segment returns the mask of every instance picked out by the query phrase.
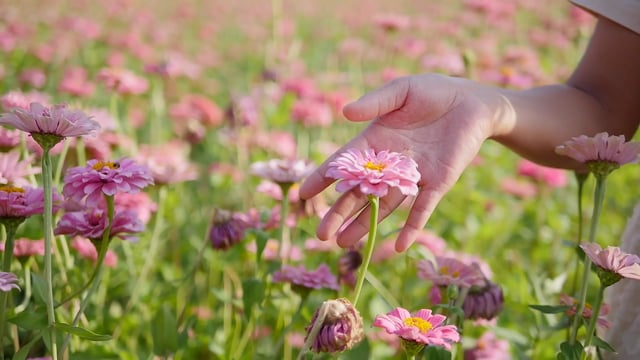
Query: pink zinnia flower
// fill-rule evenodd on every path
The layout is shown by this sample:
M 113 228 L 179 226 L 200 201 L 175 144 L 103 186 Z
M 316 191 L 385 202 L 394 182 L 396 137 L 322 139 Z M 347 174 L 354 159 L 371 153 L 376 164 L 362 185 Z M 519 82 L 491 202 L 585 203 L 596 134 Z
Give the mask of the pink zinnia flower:
M 290 185 L 299 182 L 312 172 L 315 167 L 312 163 L 306 160 L 296 159 L 270 159 L 272 160 L 256 162 L 251 165 L 251 170 L 253 174 L 274 182 L 280 185 Z
M 583 242 L 580 246 L 595 265 L 601 270 L 598 274 L 604 286 L 609 286 L 623 278 L 627 278 L 640 280 L 640 258 L 636 255 L 625 253 L 618 247 L 609 246 L 604 250 L 596 243 L 591 243 Z
M 509 342 L 501 339 L 497 338 L 493 332 L 487 331 L 479 338 L 478 338 L 474 347 L 470 349 L 466 349 L 464 352 L 464 360 L 510 360 L 511 358 Z
M 418 277 L 432 281 L 434 285 L 441 286 L 455 285 L 461 287 L 484 286 L 485 277 L 477 267 L 468 265 L 461 261 L 453 258 L 436 256 L 434 262 L 427 260 L 423 260 L 418 263 Z
M 330 162 L 325 176 L 339 180 L 335 189 L 340 192 L 345 192 L 357 187 L 364 194 L 369 194 L 381 197 L 386 196 L 390 187 L 397 187 L 403 195 L 416 195 L 418 191 L 417 183 L 420 179 L 420 174 L 417 169 L 417 163 L 412 159 L 401 154 L 384 150 L 376 154 L 373 149 L 367 149 L 363 152 L 356 149 L 349 149 Z
M 322 264 L 315 270 L 309 271 L 301 265 L 296 267 L 287 265 L 285 265 L 279 270 L 274 273 L 272 279 L 275 282 L 288 282 L 295 286 L 310 289 L 319 289 L 326 288 L 338 291 L 339 287 L 336 277 L 331 272 L 329 268 L 326 264 Z
M 522 176 L 528 177 L 536 181 L 541 182 L 553 188 L 564 187 L 567 183 L 566 170 L 542 166 L 525 159 L 522 159 L 518 165 L 518 174 Z
M 73 238 L 71 243 L 71 247 L 77 251 L 79 255 L 91 261 L 96 262 L 98 258 L 98 252 L 93 242 L 85 237 L 77 236 Z M 107 267 L 113 268 L 117 266 L 118 260 L 117 254 L 111 250 L 107 250 L 103 262 L 103 264 Z
M 460 336 L 455 325 L 442 325 L 447 317 L 437 314 L 432 314 L 432 311 L 428 309 L 422 309 L 413 314 L 409 313 L 406 309 L 398 307 L 385 315 L 377 315 L 374 321 L 373 326 L 384 328 L 387 332 L 398 336 L 403 340 L 431 346 L 442 346 L 447 350 L 451 350 L 451 345 L 456 342 L 460 341 Z
M 14 148 L 20 145 L 22 134 L 21 130 L 13 129 L 8 129 L 0 126 L 0 150 L 6 151 Z
M 129 70 L 121 68 L 103 68 L 98 74 L 97 78 L 104 83 L 106 88 L 113 90 L 122 95 L 138 95 L 147 91 L 149 87 L 148 81 L 144 78 L 137 75 Z
M 36 167 L 32 167 L 31 163 L 34 157 L 30 156 L 20 161 L 20 152 L 16 150 L 5 153 L 0 153 L 0 184 L 10 184 L 20 186 L 26 186 L 31 183 L 27 179 L 28 176 L 40 173 L 41 169 Z
M 44 256 L 45 252 L 45 247 L 44 240 L 33 240 L 25 238 L 15 239 L 14 245 L 13 254 L 16 258 L 29 257 L 37 255 Z M 5 244 L 3 242 L 0 246 L 0 250 L 4 251 Z
M 604 132 L 596 134 L 593 138 L 583 135 L 574 138 L 555 148 L 556 153 L 570 157 L 579 162 L 589 165 L 593 172 L 595 170 L 591 167 L 600 164 L 610 165 L 610 169 L 605 170 L 605 175 L 621 165 L 637 162 L 640 154 L 640 142 L 625 142 L 625 135 L 616 136 Z
M 28 133 L 35 134 L 52 135 L 63 137 L 81 136 L 90 134 L 100 129 L 99 124 L 81 111 L 67 109 L 66 104 L 61 104 L 55 105 L 49 108 L 39 103 L 31 103 L 28 110 L 17 108 L 11 112 L 3 114 L 0 118 L 0 125 L 8 125 Z
M 293 105 L 291 111 L 291 116 L 292 120 L 302 123 L 306 128 L 317 127 L 328 127 L 333 122 L 333 115 L 332 108 L 324 100 L 313 98 L 303 98 L 296 101 Z
M 13 289 L 20 289 L 17 283 L 18 280 L 16 275 L 10 272 L 1 272 L 0 270 L 0 291 L 4 292 L 8 292 L 12 290 Z
M 172 141 L 161 145 L 141 145 L 135 158 L 140 165 L 146 166 L 149 170 L 153 178 L 154 184 L 158 185 L 176 183 L 194 180 L 198 178 L 198 170 L 194 164 L 189 160 L 189 144 L 179 141 Z
M 39 188 L 23 187 L 25 188 L 7 185 L 0 185 L 0 219 L 5 218 L 23 218 L 38 214 L 42 214 L 44 207 L 44 193 L 43 189 Z
M 113 196 L 119 193 L 136 193 L 145 187 L 154 183 L 151 173 L 146 166 L 141 166 L 132 159 L 126 158 L 115 162 L 93 160 L 89 160 L 86 166 L 82 167 L 76 167 L 68 169 L 64 179 L 63 195 L 67 198 L 77 201 L 81 201 L 85 196 L 88 204 L 97 204 L 104 195 Z
M 59 235 L 80 236 L 88 238 L 94 241 L 101 241 L 107 226 L 107 210 L 99 207 L 91 207 L 80 211 L 68 212 L 63 215 L 58 222 L 54 231 L 54 235 Z M 138 219 L 133 211 L 123 210 L 115 208 L 115 210 L 109 238 L 119 237 L 122 239 L 134 242 L 138 239 L 133 235 L 144 230 L 144 224 Z
M 71 67 L 65 70 L 57 89 L 61 92 L 67 93 L 74 96 L 85 97 L 92 96 L 95 91 L 95 86 L 88 78 L 88 71 L 85 67 L 74 66 L 76 67 Z

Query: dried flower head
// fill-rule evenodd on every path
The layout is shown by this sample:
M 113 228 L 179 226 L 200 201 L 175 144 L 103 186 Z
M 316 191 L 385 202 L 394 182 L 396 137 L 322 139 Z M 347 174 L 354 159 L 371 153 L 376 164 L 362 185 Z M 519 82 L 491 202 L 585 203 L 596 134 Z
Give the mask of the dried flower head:
M 472 286 L 464 299 L 462 307 L 466 319 L 476 320 L 478 319 L 491 320 L 498 316 L 498 314 L 503 310 L 504 298 L 502 288 L 498 285 L 486 279 L 485 286 L 480 287 Z
M 336 353 L 348 350 L 361 341 L 364 337 L 363 324 L 362 318 L 356 308 L 352 305 L 350 301 L 344 298 L 325 301 L 315 312 L 310 325 L 306 328 L 307 334 L 305 338 L 305 343 L 312 341 L 311 345 L 311 349 L 316 352 Z

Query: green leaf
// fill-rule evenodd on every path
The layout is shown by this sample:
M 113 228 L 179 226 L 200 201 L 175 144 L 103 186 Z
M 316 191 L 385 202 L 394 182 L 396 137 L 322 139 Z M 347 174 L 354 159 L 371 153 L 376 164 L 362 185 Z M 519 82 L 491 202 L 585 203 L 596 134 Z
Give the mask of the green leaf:
M 33 311 L 24 311 L 19 313 L 11 318 L 8 319 L 8 321 L 14 324 L 23 329 L 29 330 L 44 329 L 48 327 L 48 323 L 46 309 L 40 307 L 36 307 Z
M 243 296 L 244 314 L 248 319 L 253 311 L 253 306 L 262 302 L 265 296 L 266 286 L 262 280 L 253 278 L 243 281 L 242 285 L 243 291 Z
M 57 329 L 90 341 L 104 341 L 111 340 L 111 335 L 98 334 L 87 329 L 76 326 L 73 326 L 69 324 L 56 322 L 53 326 Z
M 38 303 L 42 305 L 46 304 L 45 296 L 46 292 L 46 283 L 45 279 L 37 274 L 32 273 L 32 282 L 33 292 Z
M 250 233 L 254 236 L 256 244 L 256 262 L 259 264 L 261 261 L 263 252 L 266 247 L 267 242 L 269 238 L 269 234 L 267 232 L 255 229 L 249 229 Z
M 152 321 L 153 353 L 158 356 L 168 356 L 174 354 L 178 349 L 178 336 L 176 315 L 167 304 L 164 304 Z
M 432 360 L 451 360 L 452 356 L 450 352 L 445 349 L 441 347 L 435 346 L 426 346 L 423 351 L 423 357 L 421 358 Z
M 534 309 L 546 314 L 554 314 L 561 313 L 565 312 L 571 308 L 571 306 L 567 305 L 529 305 L 530 308 Z
M 603 339 L 597 336 L 594 336 L 592 340 L 593 345 L 611 352 L 615 352 L 615 349 L 608 343 Z
M 19 351 L 14 354 L 12 360 L 25 360 L 29 354 L 32 348 L 41 337 L 40 333 L 25 345 L 22 346 Z
M 369 343 L 366 338 L 358 344 L 351 350 L 345 353 L 344 360 L 350 360 L 371 359 L 371 348 Z
M 583 352 L 583 348 L 582 344 L 578 342 L 572 345 L 567 342 L 563 342 L 560 346 L 561 353 L 559 353 L 557 359 L 568 360 L 580 360 Z

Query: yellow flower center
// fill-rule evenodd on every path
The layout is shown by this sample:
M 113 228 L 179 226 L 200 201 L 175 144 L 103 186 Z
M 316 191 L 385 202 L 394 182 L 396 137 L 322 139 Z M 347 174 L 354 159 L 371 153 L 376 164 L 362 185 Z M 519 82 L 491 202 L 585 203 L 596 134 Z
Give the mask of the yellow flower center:
M 421 318 L 417 317 L 410 317 L 403 320 L 404 324 L 408 326 L 417 328 L 421 331 L 419 332 L 425 333 L 431 329 L 433 327 L 431 323 Z
M 9 184 L 0 184 L 0 191 L 3 191 L 9 193 L 24 193 L 25 191 L 23 188 L 14 186 Z
M 364 165 L 364 168 L 371 170 L 378 171 L 382 171 L 386 166 L 385 164 L 379 163 L 375 163 L 371 161 L 367 161 Z
M 98 171 L 104 168 L 105 167 L 107 167 L 111 169 L 118 169 L 120 166 L 121 165 L 117 162 L 103 161 L 99 161 L 95 163 L 92 168 L 97 171 Z
M 460 272 L 458 271 L 457 270 L 450 273 L 449 271 L 449 267 L 447 266 L 442 266 L 440 269 L 440 274 L 443 275 L 450 275 L 456 278 L 457 278 L 460 276 Z

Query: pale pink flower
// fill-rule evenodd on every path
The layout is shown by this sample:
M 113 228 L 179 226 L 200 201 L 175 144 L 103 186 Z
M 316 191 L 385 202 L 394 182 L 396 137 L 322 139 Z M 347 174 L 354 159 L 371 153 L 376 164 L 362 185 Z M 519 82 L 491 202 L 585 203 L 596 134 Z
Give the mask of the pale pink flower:
M 394 32 L 402 30 L 408 29 L 411 23 L 410 17 L 400 14 L 379 14 L 374 16 L 373 20 L 374 24 L 382 29 L 387 32 Z
M 35 91 L 27 92 L 15 91 L 11 91 L 3 95 L 0 99 L 2 106 L 6 111 L 10 111 L 17 108 L 25 110 L 29 110 L 30 104 L 35 102 L 36 103 L 40 103 L 46 106 L 50 103 L 50 98 L 47 94 Z
M 157 205 L 146 192 L 140 192 L 136 193 L 122 193 L 115 197 L 114 205 L 117 207 L 124 210 L 130 210 L 137 214 L 137 218 L 144 224 L 147 224 L 151 218 L 151 216 L 157 209 Z
M 256 162 L 251 165 L 251 171 L 253 174 L 281 185 L 298 183 L 301 181 L 314 170 L 315 166 L 314 164 L 307 160 L 297 159 L 270 159 L 272 160 Z
M 91 134 L 100 129 L 100 125 L 83 112 L 78 110 L 69 110 L 65 104 L 54 105 L 50 109 L 39 103 L 31 103 L 28 110 L 17 108 L 11 112 L 3 114 L 0 118 L 0 125 L 8 125 L 28 133 L 35 134 L 53 135 L 63 137 L 81 136 Z
M 568 181 L 567 178 L 567 174 L 566 170 L 542 166 L 523 158 L 518 165 L 518 174 L 522 176 L 528 177 L 536 181 L 541 182 L 553 188 L 557 188 L 566 186 Z
M 521 181 L 517 180 L 513 178 L 505 178 L 500 182 L 500 186 L 501 190 L 507 193 L 523 199 L 528 199 L 533 197 L 537 194 L 538 190 L 535 185 L 529 182 Z
M 272 282 L 287 282 L 293 285 L 309 289 L 321 289 L 325 288 L 335 290 L 339 289 L 337 278 L 332 274 L 330 269 L 326 264 L 322 264 L 315 270 L 308 270 L 302 265 L 297 266 L 283 265 L 281 269 L 275 272 L 272 277 Z
M 21 161 L 20 159 L 21 153 L 17 150 L 6 152 L 7 153 L 0 153 L 0 183 L 5 185 L 10 184 L 18 186 L 26 186 L 30 184 L 30 182 L 27 178 L 32 175 L 39 174 L 42 170 L 38 167 L 32 167 L 33 156 L 29 156 Z
M 105 161 L 89 160 L 86 166 L 74 167 L 67 170 L 64 180 L 63 195 L 67 198 L 77 201 L 80 201 L 86 197 L 87 204 L 96 204 L 100 202 L 104 195 L 113 196 L 119 193 L 136 193 L 148 186 L 154 184 L 154 180 L 148 167 L 139 164 L 132 159 L 126 158 L 115 162 Z
M 293 121 L 301 123 L 306 127 L 327 127 L 332 124 L 333 116 L 332 108 L 325 102 L 319 99 L 306 97 L 299 99 L 292 105 L 291 112 L 291 117 Z
M 61 92 L 80 97 L 88 97 L 94 94 L 95 90 L 95 86 L 94 83 L 90 82 L 88 78 L 88 72 L 86 68 L 77 66 L 75 67 L 71 67 L 65 70 L 63 75 L 58 85 L 58 90 Z
M 178 135 L 189 140 L 191 143 L 201 141 L 207 130 L 222 124 L 224 116 L 223 112 L 214 101 L 204 96 L 195 94 L 185 95 L 178 103 L 170 106 L 169 113 L 173 120 L 174 129 Z
M 103 82 L 106 88 L 113 90 L 122 95 L 138 95 L 146 92 L 149 87 L 148 81 L 144 78 L 137 75 L 131 71 L 123 68 L 104 68 L 97 74 L 97 79 Z
M 201 72 L 201 67 L 196 63 L 190 60 L 182 54 L 175 52 L 170 52 L 162 61 L 155 63 L 146 65 L 144 69 L 148 72 L 157 74 L 164 77 L 173 78 L 184 76 L 191 79 L 197 78 Z
M 282 188 L 277 184 L 271 181 L 267 180 L 262 180 L 256 188 L 256 192 L 260 193 L 265 194 L 273 199 L 278 201 L 282 201 Z M 300 201 L 299 192 L 299 186 L 293 186 L 289 189 L 288 196 L 288 202 L 293 203 Z
M 429 346 L 439 346 L 443 347 L 447 350 L 451 350 L 451 345 L 460 341 L 460 335 L 455 325 L 443 325 L 446 319 L 445 315 L 433 314 L 430 309 L 422 309 L 412 314 L 408 310 L 399 307 L 384 315 L 377 315 L 372 326 L 383 328 L 389 333 L 394 334 L 406 341 L 410 341 Z
M 189 153 L 190 149 L 189 144 L 177 140 L 159 145 L 151 145 L 145 144 L 140 146 L 137 153 L 136 158 L 139 164 L 147 167 L 150 171 L 156 185 L 177 183 L 187 181 L 196 180 L 199 174 L 197 167 L 193 164 L 189 158 Z
M 290 132 L 284 131 L 262 131 L 254 134 L 250 140 L 250 144 L 274 153 L 283 158 L 293 158 L 296 156 L 297 148 L 296 140 Z
M 10 150 L 18 146 L 21 142 L 22 132 L 16 129 L 9 129 L 4 127 L 0 127 L 0 150 Z
M 595 265 L 602 269 L 604 272 L 614 274 L 620 277 L 640 280 L 640 259 L 637 255 L 625 253 L 618 247 L 609 246 L 605 249 L 603 249 L 596 243 L 583 242 L 580 246 Z
M 601 132 L 592 137 L 582 135 L 574 138 L 555 148 L 556 153 L 570 157 L 577 161 L 582 163 L 597 162 L 607 162 L 621 165 L 638 161 L 640 150 L 640 142 L 625 142 L 624 135 L 614 136 L 616 135 L 610 135 L 606 132 Z
M 501 339 L 497 338 L 493 332 L 487 331 L 481 337 L 477 339 L 474 347 L 469 349 L 464 350 L 464 360 L 510 360 L 511 358 L 509 342 Z
M 18 80 L 22 83 L 28 85 L 35 88 L 40 88 L 44 86 L 46 82 L 46 76 L 45 72 L 41 69 L 35 68 L 29 68 L 31 69 L 26 69 L 20 73 Z
M 417 163 L 412 159 L 401 154 L 384 150 L 377 153 L 372 149 L 362 151 L 355 149 L 349 149 L 330 162 L 325 176 L 339 180 L 336 186 L 337 192 L 345 192 L 358 187 L 363 194 L 369 194 L 381 197 L 387 195 L 390 187 L 397 187 L 403 195 L 416 195 L 418 191 L 417 183 L 420 179 L 420 174 L 417 169 Z
M 93 242 L 90 240 L 81 236 L 75 236 L 71 242 L 70 246 L 77 251 L 79 255 L 95 263 L 98 257 L 98 252 Z M 103 262 L 103 264 L 107 267 L 113 268 L 117 266 L 118 260 L 117 254 L 111 250 L 107 250 Z
M 45 247 L 44 240 L 34 240 L 25 238 L 21 238 L 14 241 L 14 245 L 13 254 L 16 258 L 29 257 L 37 255 L 44 256 L 45 252 Z M 0 246 L 0 250 L 4 251 L 5 245 L 3 242 Z
M 425 260 L 421 260 L 418 264 L 418 277 L 432 281 L 434 285 L 443 286 L 454 285 L 462 287 L 483 286 L 485 278 L 481 271 L 476 266 L 468 265 L 461 261 L 454 258 L 438 256 L 435 256 L 435 261 Z
M 10 272 L 4 272 L 0 271 L 0 291 L 4 292 L 8 292 L 14 289 L 20 289 L 18 285 L 17 286 L 18 279 L 16 275 Z

